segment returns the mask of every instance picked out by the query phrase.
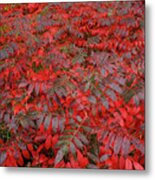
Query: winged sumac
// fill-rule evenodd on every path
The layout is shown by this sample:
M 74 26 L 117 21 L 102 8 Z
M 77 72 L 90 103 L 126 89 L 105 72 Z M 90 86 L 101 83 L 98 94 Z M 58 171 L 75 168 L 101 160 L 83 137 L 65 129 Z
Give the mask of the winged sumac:
M 145 168 L 144 153 L 144 81 L 145 79 L 144 68 L 144 1 L 120 1 L 116 2 L 95 2 L 39 3 L 17 4 L 0 4 L 0 51 L 0 166 L 9 166 L 44 167 L 79 168 L 124 169 L 142 170 Z

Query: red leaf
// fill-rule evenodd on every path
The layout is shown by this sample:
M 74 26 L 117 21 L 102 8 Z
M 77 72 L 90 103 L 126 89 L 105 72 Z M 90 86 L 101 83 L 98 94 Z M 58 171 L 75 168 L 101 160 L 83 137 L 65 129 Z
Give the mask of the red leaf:
M 34 141 L 37 142 L 42 142 L 46 139 L 45 135 L 39 135 L 41 136 L 36 136 Z
M 127 111 L 123 108 L 118 109 L 120 110 L 122 116 L 126 121 L 127 115 L 128 117 Z
M 126 159 L 125 164 L 125 169 L 130 170 L 134 169 L 133 168 L 132 163 L 130 159 Z
M 51 147 L 52 143 L 52 137 L 53 136 L 49 135 L 46 140 L 45 143 L 45 147 L 47 150 Z
M 31 153 L 34 149 L 33 148 L 33 145 L 32 144 L 28 144 L 27 147 Z
M 28 151 L 29 150 L 22 150 L 22 155 L 23 153 L 24 158 L 29 159 L 30 159 L 30 155 Z
M 20 155 L 17 161 L 17 163 L 21 166 L 25 165 L 24 164 L 24 161 L 21 155 Z
M 48 160 L 46 156 L 43 154 L 41 154 L 39 158 L 39 163 L 42 163 Z
M 79 164 L 81 168 L 85 168 L 88 163 L 88 159 L 82 155 L 82 154 L 78 149 L 77 151 L 77 159 Z
M 3 141 L 0 137 L 0 145 L 3 144 Z
M 20 104 L 18 104 L 14 106 L 14 115 L 15 115 L 22 109 L 22 105 Z
M 123 156 L 120 156 L 119 163 L 119 165 L 120 169 L 124 169 L 125 167 L 125 160 Z
M 134 168 L 137 170 L 144 170 L 143 166 L 141 165 L 137 162 L 133 162 Z

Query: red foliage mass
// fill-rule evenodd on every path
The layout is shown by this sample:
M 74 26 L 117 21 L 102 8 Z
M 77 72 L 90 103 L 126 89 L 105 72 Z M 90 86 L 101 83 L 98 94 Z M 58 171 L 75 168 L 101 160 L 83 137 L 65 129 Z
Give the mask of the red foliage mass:
M 130 169 L 141 170 L 145 169 L 144 154 L 144 39 L 144 1 L 132 1 L 130 2 L 103 2 L 69 3 L 17 4 L 0 5 L 0 117 L 0 166 L 7 166 L 46 167 L 81 168 L 122 169 Z

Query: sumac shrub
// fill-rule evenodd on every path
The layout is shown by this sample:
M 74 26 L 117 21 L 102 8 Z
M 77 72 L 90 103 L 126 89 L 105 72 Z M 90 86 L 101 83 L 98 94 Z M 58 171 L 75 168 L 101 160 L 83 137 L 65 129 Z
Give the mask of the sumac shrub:
M 6 4 L 0 5 L 0 123 L 0 166 L 6 166 L 81 168 L 124 169 L 135 169 L 140 170 L 144 169 L 144 63 L 144 1 L 120 2 L 88 2 L 70 3 Z

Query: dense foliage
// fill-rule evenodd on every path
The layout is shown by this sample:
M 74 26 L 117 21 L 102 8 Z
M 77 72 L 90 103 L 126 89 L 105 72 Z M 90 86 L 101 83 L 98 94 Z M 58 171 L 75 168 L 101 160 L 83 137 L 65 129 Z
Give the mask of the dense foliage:
M 145 165 L 144 158 L 144 1 L 133 1 L 129 2 L 103 2 L 69 3 L 15 4 L 0 4 L 0 166 L 6 166 L 81 168 L 122 169 L 134 169 L 143 170 Z

